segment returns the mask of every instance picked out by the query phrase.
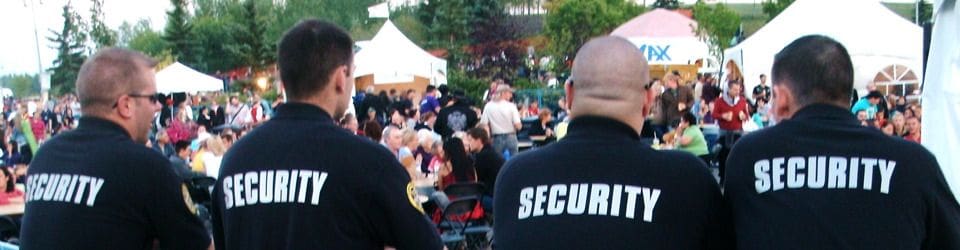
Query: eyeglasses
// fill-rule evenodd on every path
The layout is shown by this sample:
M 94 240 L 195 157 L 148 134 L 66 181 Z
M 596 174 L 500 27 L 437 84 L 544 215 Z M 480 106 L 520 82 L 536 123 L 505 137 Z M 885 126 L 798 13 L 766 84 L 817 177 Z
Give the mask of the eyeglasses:
M 126 95 L 133 98 L 148 98 L 148 100 L 152 103 L 158 103 L 160 99 L 160 95 L 159 93 L 151 94 L 135 94 L 131 93 Z M 115 102 L 113 106 L 114 109 L 118 106 L 119 102 Z

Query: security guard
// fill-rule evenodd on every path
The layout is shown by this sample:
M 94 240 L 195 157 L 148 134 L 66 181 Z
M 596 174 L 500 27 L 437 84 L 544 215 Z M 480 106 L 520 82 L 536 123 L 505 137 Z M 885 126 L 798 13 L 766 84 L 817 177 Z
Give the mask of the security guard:
M 658 152 L 641 143 L 639 135 L 643 122 L 642 110 L 646 103 L 644 85 L 648 80 L 648 66 L 641 52 L 626 39 L 615 37 L 605 37 L 591 40 L 578 52 L 573 68 L 574 82 L 565 86 L 572 119 L 567 136 L 558 142 L 531 152 L 519 154 L 507 163 L 497 179 L 495 193 L 495 246 L 499 249 L 696 249 L 727 248 L 732 240 L 724 226 L 729 225 L 718 184 L 702 161 L 688 153 L 676 151 Z
M 29 169 L 26 181 L 26 207 L 21 236 L 23 249 L 152 249 L 156 241 L 162 249 L 205 249 L 212 247 L 209 236 L 198 217 L 191 212 L 193 206 L 180 179 L 170 166 L 170 162 L 160 154 L 144 146 L 154 114 L 160 109 L 153 70 L 155 62 L 140 53 L 117 48 L 108 48 L 100 51 L 82 65 L 76 83 L 83 114 L 77 129 L 57 136 L 48 141 L 40 148 Z
M 343 30 L 330 23 L 316 20 L 305 20 L 286 32 L 279 44 L 278 62 L 281 77 L 290 102 L 277 107 L 276 116 L 240 139 L 224 157 L 219 178 L 215 187 L 213 220 L 216 249 L 383 249 L 387 246 L 403 249 L 441 249 L 442 245 L 435 229 L 414 197 L 414 186 L 404 168 L 385 148 L 339 128 L 335 122 L 347 109 L 353 87 L 353 41 Z
M 879 130 L 861 126 L 849 111 L 849 96 L 853 86 L 854 70 L 850 57 L 844 46 L 828 37 L 813 35 L 800 38 L 788 45 L 775 56 L 772 70 L 773 94 L 773 112 L 781 121 L 776 126 L 746 135 L 736 144 L 729 158 L 725 191 L 732 209 L 738 248 L 743 249 L 960 249 L 960 207 L 948 187 L 935 158 L 921 145 L 886 136 Z

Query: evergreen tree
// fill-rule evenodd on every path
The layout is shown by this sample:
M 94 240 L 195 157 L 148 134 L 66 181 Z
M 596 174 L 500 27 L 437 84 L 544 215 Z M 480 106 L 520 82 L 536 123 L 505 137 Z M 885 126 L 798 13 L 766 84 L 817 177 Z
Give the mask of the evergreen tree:
M 85 48 L 84 44 L 87 38 L 82 29 L 83 24 L 80 16 L 73 10 L 71 4 L 64 5 L 62 15 L 64 19 L 63 27 L 60 32 L 52 31 L 53 35 L 47 39 L 56 45 L 56 47 L 51 47 L 57 50 L 57 57 L 53 63 L 51 79 L 51 94 L 57 96 L 75 91 L 75 83 L 78 72 L 84 61 L 86 59 L 84 53 Z
M 187 0 L 171 0 L 171 4 L 173 5 L 173 9 L 167 12 L 167 24 L 163 33 L 163 37 L 169 47 L 168 48 L 174 58 L 182 63 L 195 67 L 200 67 L 201 63 L 195 55 L 198 54 L 199 50 L 191 34 L 193 27 L 189 20 L 189 15 L 187 12 Z
M 272 48 L 265 43 L 266 24 L 263 20 L 262 16 L 254 0 L 247 0 L 244 4 L 243 20 L 245 30 L 240 38 L 241 44 L 245 44 L 245 56 L 244 60 L 247 65 L 254 67 L 254 69 L 262 69 L 268 64 L 272 62 L 273 54 L 270 52 Z

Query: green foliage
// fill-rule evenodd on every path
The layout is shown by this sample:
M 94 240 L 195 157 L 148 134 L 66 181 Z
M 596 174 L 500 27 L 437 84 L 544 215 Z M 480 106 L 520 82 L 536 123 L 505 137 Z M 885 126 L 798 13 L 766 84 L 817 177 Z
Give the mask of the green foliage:
M 469 43 L 468 38 L 471 30 L 470 25 L 471 18 L 468 11 L 468 0 L 447 0 L 443 1 L 434 1 L 424 2 L 420 4 L 417 15 L 421 22 L 427 27 L 428 41 L 427 46 L 432 47 L 439 47 L 448 49 L 452 53 L 459 50 L 462 46 Z
M 653 3 L 652 8 L 661 8 L 673 10 L 677 9 L 681 6 L 678 0 L 657 0 Z
M 483 93 L 489 88 L 490 81 L 478 78 L 469 77 L 465 72 L 458 70 L 450 70 L 447 75 L 448 79 L 448 85 L 452 91 L 455 89 L 463 90 L 470 99 L 475 101 L 482 100 Z
M 613 29 L 624 22 L 644 12 L 644 8 L 635 4 L 631 1 L 621 0 L 566 0 L 553 3 L 551 11 L 545 16 L 545 22 L 544 33 L 551 41 L 549 48 L 553 53 L 558 62 L 562 64 L 563 58 L 572 58 L 582 45 L 591 38 L 609 33 Z M 563 66 L 557 70 L 564 70 Z
M 762 4 L 763 13 L 767 15 L 767 20 L 768 22 L 776 17 L 780 13 L 788 7 L 788 6 L 794 2 L 794 0 L 765 0 Z
M 428 43 L 428 27 L 421 23 L 417 15 L 417 9 L 413 7 L 406 7 L 393 11 L 390 15 L 390 19 L 404 35 L 406 35 L 413 43 L 420 45 L 424 45 Z
M 245 48 L 238 43 L 238 34 L 242 32 L 243 27 L 239 24 L 226 21 L 226 20 L 209 16 L 200 16 L 193 19 L 193 37 L 198 45 L 205 48 L 199 53 L 199 57 L 203 58 L 204 63 L 201 65 L 193 65 L 197 70 L 205 72 L 228 71 L 244 64 L 244 56 Z
M 928 23 L 932 21 L 932 17 L 933 7 L 929 2 L 925 0 L 921 0 L 920 2 L 920 6 L 919 10 L 920 18 L 918 24 L 921 24 Z M 916 7 L 914 7 L 914 11 L 915 10 L 911 16 L 914 17 L 910 20 L 917 20 L 916 17 Z M 914 6 L 916 6 L 915 3 Z
M 89 33 L 93 41 L 96 45 L 97 49 L 104 47 L 114 46 L 117 44 L 118 36 L 117 32 L 107 27 L 103 21 L 104 19 L 104 14 L 102 10 L 103 2 L 105 0 L 92 0 L 91 15 L 91 24 Z
M 368 7 L 382 1 L 377 0 L 327 0 L 323 1 L 311 0 L 285 0 L 283 4 L 272 5 L 271 12 L 265 19 L 269 21 L 269 25 L 266 30 L 266 40 L 275 43 L 280 39 L 285 31 L 303 19 L 314 18 L 328 21 L 333 23 L 348 31 L 355 30 L 355 26 L 367 26 L 372 24 L 368 20 L 367 6 Z
M 85 49 L 84 43 L 87 39 L 86 35 L 83 31 L 83 25 L 81 17 L 68 4 L 63 7 L 64 24 L 60 32 L 56 32 L 52 30 L 53 36 L 48 38 L 49 41 L 56 44 L 57 56 L 53 63 L 51 81 L 51 93 L 55 96 L 59 96 L 66 93 L 73 93 L 75 89 L 75 82 L 80 68 L 85 59 L 84 53 Z
M 0 78 L 0 86 L 11 89 L 14 95 L 14 97 L 19 98 L 38 95 L 40 94 L 40 89 L 39 82 L 36 75 L 19 74 L 17 75 L 7 75 Z
M 169 53 L 166 42 L 160 33 L 151 28 L 148 20 L 142 19 L 135 25 L 131 25 L 126 22 L 120 26 L 119 46 L 125 47 L 142 52 L 153 57 L 160 57 L 165 51 Z
M 272 47 L 267 45 L 265 41 L 266 24 L 263 15 L 254 0 L 247 0 L 243 5 L 243 10 L 241 18 L 244 29 L 239 34 L 237 41 L 242 47 L 243 62 L 247 65 L 253 66 L 255 70 L 261 70 L 265 68 L 267 64 L 272 63 L 274 55 L 271 51 Z
M 698 33 L 707 36 L 711 46 L 711 52 L 718 60 L 724 49 L 730 48 L 732 38 L 735 36 L 741 22 L 740 16 L 735 12 L 722 3 L 718 3 L 711 6 L 707 5 L 699 0 L 693 7 L 694 18 L 698 23 Z
M 204 48 L 198 45 L 193 39 L 192 34 L 193 26 L 189 19 L 191 18 L 187 12 L 187 0 L 170 0 L 173 7 L 167 14 L 167 24 L 163 33 L 163 37 L 175 59 L 187 65 L 195 67 L 202 67 L 200 59 L 197 55 L 199 50 Z

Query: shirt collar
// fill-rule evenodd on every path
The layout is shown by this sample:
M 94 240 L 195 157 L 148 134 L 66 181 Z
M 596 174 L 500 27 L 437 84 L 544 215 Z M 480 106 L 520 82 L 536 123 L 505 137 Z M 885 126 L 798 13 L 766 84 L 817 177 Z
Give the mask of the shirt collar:
M 577 137 L 591 137 L 614 138 L 627 138 L 631 140 L 639 140 L 640 136 L 637 131 L 625 123 L 610 118 L 594 116 L 585 116 L 581 117 L 577 117 L 570 122 L 568 136 L 572 138 Z
M 792 120 L 835 120 L 847 122 L 853 124 L 859 124 L 855 117 L 846 109 L 838 106 L 827 104 L 811 104 L 795 112 L 791 119 Z
M 127 138 L 132 138 L 125 128 L 118 124 L 112 121 L 101 118 L 91 116 L 87 115 L 88 116 L 83 116 L 79 119 L 78 130 L 88 130 L 103 131 L 107 131 L 111 133 L 121 134 Z
M 275 119 L 290 119 L 313 120 L 328 123 L 333 123 L 332 117 L 324 110 L 316 106 L 311 104 L 292 102 L 288 102 L 277 107 Z

